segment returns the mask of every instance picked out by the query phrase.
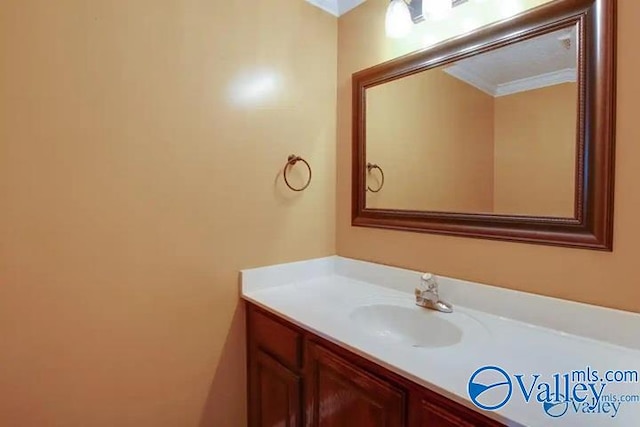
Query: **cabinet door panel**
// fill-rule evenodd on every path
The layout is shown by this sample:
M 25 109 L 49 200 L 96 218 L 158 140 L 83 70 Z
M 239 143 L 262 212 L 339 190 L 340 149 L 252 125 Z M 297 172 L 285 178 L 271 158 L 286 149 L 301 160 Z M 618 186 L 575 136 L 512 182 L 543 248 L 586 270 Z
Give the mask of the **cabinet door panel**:
M 308 354 L 307 409 L 308 425 L 314 427 L 400 427 L 404 425 L 405 403 L 405 396 L 402 390 L 371 375 L 324 349 L 314 344 L 310 344 Z
M 421 406 L 419 409 L 421 412 L 420 417 L 421 421 L 418 427 L 474 427 L 474 424 L 471 423 L 464 420 L 458 415 L 452 413 L 436 405 L 423 401 Z
M 251 426 L 256 427 L 299 427 L 301 423 L 301 378 L 262 351 L 256 351 L 250 389 L 252 394 L 250 401 L 252 408 Z
M 419 399 L 414 399 L 410 408 L 412 421 L 411 424 L 415 427 L 502 427 L 502 424 L 488 418 L 437 395 L 430 393 Z

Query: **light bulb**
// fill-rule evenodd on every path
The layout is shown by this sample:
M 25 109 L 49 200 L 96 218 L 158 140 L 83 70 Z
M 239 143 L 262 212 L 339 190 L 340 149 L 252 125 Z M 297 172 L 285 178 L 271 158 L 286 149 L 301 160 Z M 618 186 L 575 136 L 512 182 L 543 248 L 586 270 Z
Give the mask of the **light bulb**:
M 387 9 L 385 24 L 386 32 L 387 36 L 391 38 L 400 38 L 404 37 L 410 33 L 413 24 L 408 6 L 404 0 L 392 0 Z
M 446 18 L 451 12 L 453 8 L 453 0 L 423 0 L 423 15 L 428 19 L 436 20 L 440 20 Z
M 508 2 L 504 2 L 500 4 L 500 12 L 502 16 L 502 17 L 507 18 L 513 16 L 517 14 L 521 11 L 521 6 L 518 1 L 512 1 Z

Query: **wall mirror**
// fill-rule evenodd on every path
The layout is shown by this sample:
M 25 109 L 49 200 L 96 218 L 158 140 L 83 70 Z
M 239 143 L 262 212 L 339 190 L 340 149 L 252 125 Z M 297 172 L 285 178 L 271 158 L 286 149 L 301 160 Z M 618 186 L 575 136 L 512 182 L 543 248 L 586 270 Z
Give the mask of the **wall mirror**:
M 614 146 L 615 126 L 615 0 L 557 0 L 514 17 L 429 48 L 357 73 L 353 77 L 353 225 L 608 250 L 612 250 Z

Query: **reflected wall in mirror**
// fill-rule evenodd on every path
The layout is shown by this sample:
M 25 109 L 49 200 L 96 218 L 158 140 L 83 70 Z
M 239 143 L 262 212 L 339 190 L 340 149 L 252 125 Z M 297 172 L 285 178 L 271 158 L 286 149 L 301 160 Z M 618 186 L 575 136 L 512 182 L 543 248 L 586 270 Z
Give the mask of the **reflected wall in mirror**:
M 367 89 L 366 98 L 367 161 L 381 167 L 385 174 L 384 187 L 378 192 L 368 191 L 366 208 L 382 209 L 524 215 L 575 218 L 578 97 L 577 74 L 577 29 L 573 26 L 548 33 L 534 38 Z M 368 187 L 377 188 L 381 184 L 379 172 L 368 173 Z
M 352 225 L 607 250 L 613 249 L 613 197 L 615 114 L 615 28 L 616 0 L 556 0 L 514 17 L 395 60 L 356 73 L 353 77 L 353 182 Z

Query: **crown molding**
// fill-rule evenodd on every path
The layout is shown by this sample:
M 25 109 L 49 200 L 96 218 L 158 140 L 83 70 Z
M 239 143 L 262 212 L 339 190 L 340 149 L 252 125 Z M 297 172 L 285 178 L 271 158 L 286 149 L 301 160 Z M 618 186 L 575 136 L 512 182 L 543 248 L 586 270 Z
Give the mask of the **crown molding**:
M 334 16 L 339 17 L 340 14 L 339 9 L 338 0 L 305 0 L 309 3 L 313 5 Z
M 317 7 L 334 16 L 339 17 L 364 2 L 366 0 L 305 0 L 309 3 Z

